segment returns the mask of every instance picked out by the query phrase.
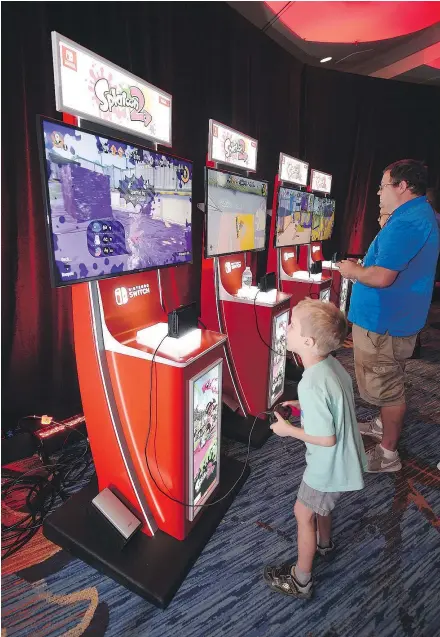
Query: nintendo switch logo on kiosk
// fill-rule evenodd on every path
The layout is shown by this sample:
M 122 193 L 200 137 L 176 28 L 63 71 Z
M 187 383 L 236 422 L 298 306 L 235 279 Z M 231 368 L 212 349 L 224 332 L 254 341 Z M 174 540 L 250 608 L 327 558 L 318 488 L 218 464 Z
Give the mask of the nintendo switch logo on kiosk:
M 116 288 L 114 293 L 117 305 L 123 305 L 127 304 L 129 300 L 137 297 L 145 295 L 150 293 L 150 288 L 149 284 L 140 285 L 128 288 L 122 287 Z
M 238 261 L 239 262 L 232 262 L 227 261 L 225 264 L 225 272 L 229 275 L 232 271 L 233 270 L 241 267 L 242 263 Z
M 171 124 L 172 118 L 172 96 L 108 61 L 56 32 L 52 32 L 52 36 L 56 105 L 57 111 L 70 113 L 79 117 L 141 136 L 165 146 L 171 146 L 172 134 Z

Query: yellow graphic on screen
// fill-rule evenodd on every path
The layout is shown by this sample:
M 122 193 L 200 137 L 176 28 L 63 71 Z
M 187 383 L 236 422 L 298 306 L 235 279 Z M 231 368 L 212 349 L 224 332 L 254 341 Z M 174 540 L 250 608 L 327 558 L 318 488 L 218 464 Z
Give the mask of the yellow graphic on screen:
M 323 217 L 323 233 L 322 240 L 326 240 L 331 238 L 334 222 L 334 214 L 330 217 Z
M 314 241 L 322 240 L 323 238 L 323 218 L 324 217 L 320 216 L 319 217 L 315 215 L 313 219 L 313 225 L 312 229 L 311 240 Z
M 238 250 L 251 250 L 255 248 L 254 241 L 254 215 L 250 214 L 237 214 L 236 217 L 236 234 L 238 242 Z

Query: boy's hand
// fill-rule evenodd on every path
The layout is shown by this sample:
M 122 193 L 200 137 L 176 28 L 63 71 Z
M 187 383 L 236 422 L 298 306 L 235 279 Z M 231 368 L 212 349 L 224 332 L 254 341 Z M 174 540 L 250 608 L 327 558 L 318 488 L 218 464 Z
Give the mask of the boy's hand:
M 272 424 L 270 427 L 273 432 L 278 436 L 283 437 L 292 436 L 292 431 L 294 431 L 295 427 L 286 421 L 275 411 L 274 414 L 277 419 L 277 422 Z
M 300 410 L 300 401 L 298 400 L 295 400 L 291 401 L 285 401 L 280 404 L 283 406 L 290 406 Z

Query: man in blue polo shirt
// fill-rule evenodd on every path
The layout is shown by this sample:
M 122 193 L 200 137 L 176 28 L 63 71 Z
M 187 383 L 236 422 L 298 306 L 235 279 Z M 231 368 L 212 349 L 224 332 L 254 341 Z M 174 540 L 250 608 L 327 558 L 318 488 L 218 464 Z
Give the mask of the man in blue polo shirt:
M 430 306 L 439 247 L 439 231 L 433 209 L 426 200 L 427 170 L 423 163 L 413 160 L 401 160 L 385 168 L 378 192 L 380 199 L 380 214 L 389 217 L 369 248 L 362 265 L 345 260 L 339 264 L 341 275 L 356 281 L 353 287 L 348 318 L 353 324 L 353 336 L 356 378 L 361 397 L 370 404 L 380 407 L 380 417 L 368 423 L 360 423 L 360 432 L 381 441 L 367 454 L 369 473 L 399 471 L 402 467 L 397 449 L 406 409 L 404 382 L 405 361 L 412 355 L 418 333 L 425 324 Z

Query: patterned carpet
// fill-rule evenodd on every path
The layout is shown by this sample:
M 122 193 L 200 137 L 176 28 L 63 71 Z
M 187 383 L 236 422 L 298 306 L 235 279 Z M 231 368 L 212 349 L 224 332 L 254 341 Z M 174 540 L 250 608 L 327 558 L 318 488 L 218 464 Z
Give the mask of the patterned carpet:
M 422 359 L 410 361 L 407 368 L 409 408 L 400 450 L 405 465 L 398 474 L 367 475 L 365 490 L 344 496 L 334 518 L 334 537 L 339 549 L 334 561 L 316 565 L 316 594 L 311 602 L 293 600 L 272 593 L 264 584 L 261 575 L 264 564 L 294 559 L 296 551 L 295 526 L 291 507 L 304 469 L 304 451 L 301 443 L 272 437 L 261 449 L 251 451 L 251 476 L 167 610 L 159 610 L 45 540 L 40 531 L 24 549 L 2 563 L 2 637 L 108 636 L 127 637 L 134 636 L 167 637 L 178 633 L 179 637 L 285 637 L 289 635 L 308 637 L 435 637 L 440 635 L 440 519 L 440 471 L 435 467 L 440 460 L 440 402 L 438 378 L 440 369 L 440 330 L 429 326 L 422 334 Z M 348 341 L 337 355 L 353 376 L 353 357 Z M 245 451 L 242 444 L 226 442 L 226 452 L 241 459 Z M 374 414 L 357 396 L 358 416 Z M 435 305 L 428 322 L 439 325 L 440 305 Z

